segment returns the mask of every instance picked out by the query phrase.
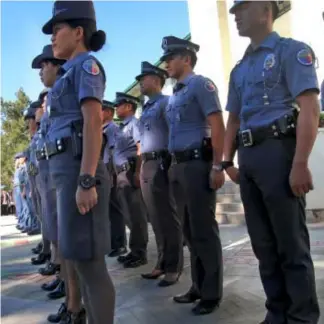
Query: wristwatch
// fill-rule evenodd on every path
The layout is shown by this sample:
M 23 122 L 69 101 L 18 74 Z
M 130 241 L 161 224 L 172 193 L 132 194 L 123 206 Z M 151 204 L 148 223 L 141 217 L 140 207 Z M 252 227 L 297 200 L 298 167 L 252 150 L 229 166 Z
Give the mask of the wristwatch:
M 88 190 L 95 186 L 96 186 L 96 178 L 91 176 L 92 175 L 86 174 L 84 174 L 79 176 L 79 184 L 83 189 Z
M 219 172 L 223 171 L 223 167 L 221 163 L 219 164 L 213 164 L 212 166 L 212 170 L 219 171 Z
M 231 161 L 222 161 L 221 163 L 223 170 L 225 170 L 230 167 L 233 167 L 234 165 L 235 164 Z

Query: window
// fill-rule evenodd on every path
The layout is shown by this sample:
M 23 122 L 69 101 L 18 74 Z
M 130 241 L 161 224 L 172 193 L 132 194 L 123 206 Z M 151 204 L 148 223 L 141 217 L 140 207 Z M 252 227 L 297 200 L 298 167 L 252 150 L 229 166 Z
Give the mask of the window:
M 285 1 L 278 1 L 278 5 L 279 9 L 278 18 L 280 17 L 290 10 L 291 10 L 291 1 L 287 1 L 283 0 Z

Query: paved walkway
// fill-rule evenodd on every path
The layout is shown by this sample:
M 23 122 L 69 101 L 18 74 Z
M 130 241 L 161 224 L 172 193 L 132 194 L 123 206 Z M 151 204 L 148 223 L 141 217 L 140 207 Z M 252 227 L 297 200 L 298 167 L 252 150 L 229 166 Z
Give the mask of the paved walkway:
M 185 271 L 179 283 L 171 287 L 165 288 L 159 288 L 154 281 L 146 281 L 140 278 L 140 273 L 150 270 L 153 265 L 156 256 L 153 237 L 151 232 L 150 239 L 149 256 L 150 264 L 142 268 L 125 270 L 113 259 L 107 259 L 107 264 L 116 286 L 117 295 L 115 324 L 175 324 L 180 322 L 188 324 L 258 324 L 263 318 L 265 313 L 264 308 L 264 296 L 258 274 L 257 263 L 253 255 L 245 227 L 221 226 L 221 232 L 225 265 L 224 270 L 224 298 L 219 310 L 212 314 L 199 318 L 192 315 L 190 311 L 191 305 L 178 305 L 172 302 L 172 296 L 186 291 L 190 285 L 190 273 L 188 253 L 186 249 Z M 1 247 L 2 256 L 1 275 L 2 281 L 1 324 L 40 324 L 47 323 L 46 318 L 49 313 L 56 311 L 61 301 L 49 301 L 39 287 L 43 283 L 50 280 L 37 274 L 37 267 L 30 265 L 30 248 L 36 245 L 40 238 L 39 236 L 30 238 L 16 231 L 14 217 L 5 216 L 1 218 L 1 234 L 2 238 Z M 312 225 L 310 228 L 313 256 L 316 269 L 318 294 L 322 311 L 324 314 L 324 225 Z M 324 324 L 323 316 L 319 323 Z

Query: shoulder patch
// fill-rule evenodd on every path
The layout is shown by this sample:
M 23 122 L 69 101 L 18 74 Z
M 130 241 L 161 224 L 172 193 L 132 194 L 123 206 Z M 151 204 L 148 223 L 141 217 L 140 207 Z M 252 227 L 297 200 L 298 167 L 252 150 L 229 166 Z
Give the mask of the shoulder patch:
M 91 58 L 83 62 L 82 67 L 84 71 L 91 75 L 99 75 L 100 73 L 100 69 L 97 63 L 94 59 Z
M 205 82 L 204 86 L 207 91 L 212 92 L 216 91 L 216 87 L 212 81 L 207 79 Z
M 307 66 L 311 66 L 314 64 L 314 60 L 313 53 L 310 48 L 305 48 L 301 50 L 297 53 L 297 61 L 301 64 Z

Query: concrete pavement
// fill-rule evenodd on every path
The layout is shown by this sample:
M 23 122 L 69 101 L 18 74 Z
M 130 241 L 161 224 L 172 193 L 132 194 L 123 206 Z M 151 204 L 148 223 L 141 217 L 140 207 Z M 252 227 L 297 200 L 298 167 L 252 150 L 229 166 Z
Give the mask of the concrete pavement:
M 140 278 L 140 274 L 151 269 L 156 257 L 153 234 L 150 232 L 149 265 L 136 269 L 123 269 L 116 260 L 107 258 L 107 264 L 116 287 L 117 296 L 115 324 L 175 324 L 181 322 L 188 324 L 198 323 L 203 324 L 256 324 L 263 320 L 265 312 L 264 305 L 265 300 L 258 273 L 257 262 L 253 254 L 245 227 L 228 226 L 224 225 L 220 227 L 222 239 L 224 258 L 224 298 L 220 308 L 215 313 L 202 317 L 194 317 L 190 311 L 191 305 L 178 305 L 172 302 L 172 296 L 186 291 L 190 285 L 190 273 L 188 253 L 185 248 L 185 269 L 179 283 L 171 287 L 165 288 L 158 288 L 155 281 L 146 281 Z M 50 280 L 37 274 L 38 267 L 30 265 L 31 249 L 39 242 L 40 236 L 28 237 L 24 234 L 20 234 L 15 228 L 15 218 L 11 216 L 3 216 L 1 220 L 1 234 L 2 238 L 1 247 L 2 258 L 1 271 L 1 291 L 2 295 L 1 308 L 1 324 L 40 324 L 47 323 L 46 318 L 49 313 L 55 312 L 62 301 L 49 301 L 44 292 L 40 290 L 40 285 Z M 324 313 L 324 224 L 310 225 L 313 258 L 315 264 L 317 279 L 317 287 L 322 313 Z M 318 324 L 324 324 L 323 316 Z

